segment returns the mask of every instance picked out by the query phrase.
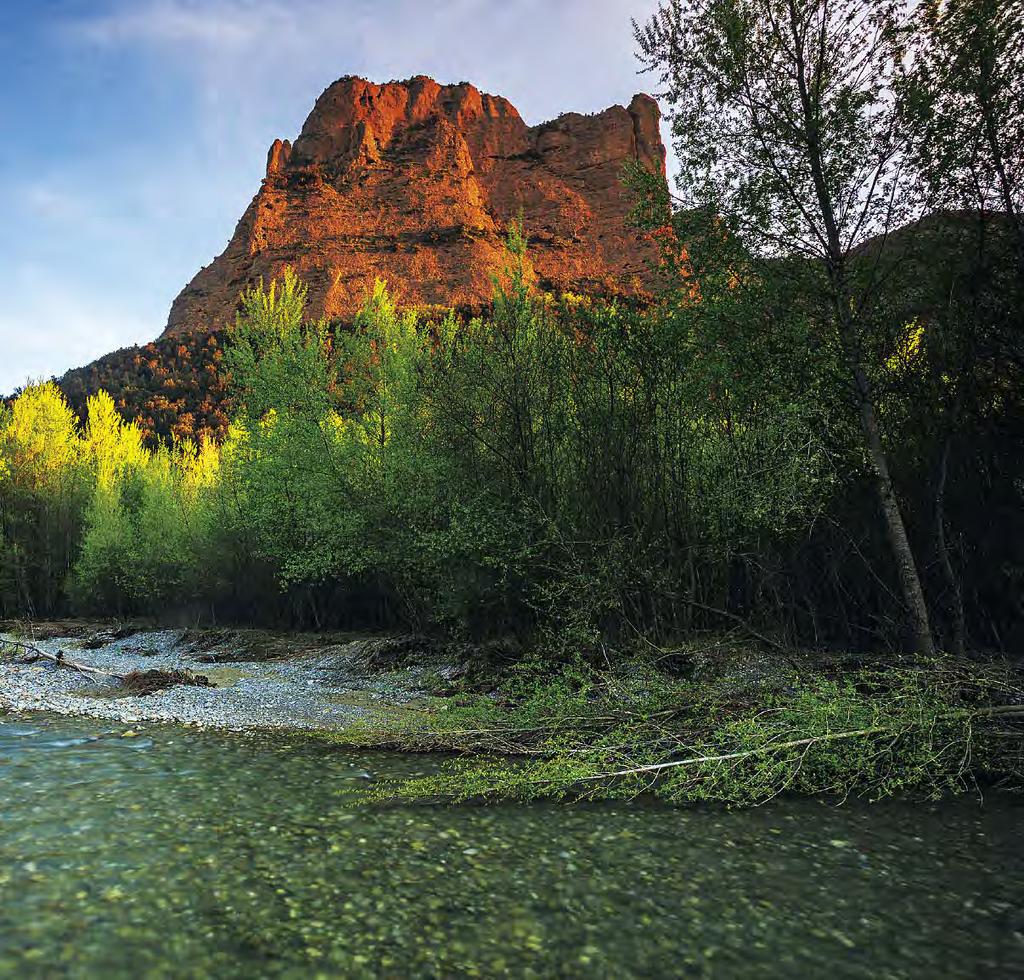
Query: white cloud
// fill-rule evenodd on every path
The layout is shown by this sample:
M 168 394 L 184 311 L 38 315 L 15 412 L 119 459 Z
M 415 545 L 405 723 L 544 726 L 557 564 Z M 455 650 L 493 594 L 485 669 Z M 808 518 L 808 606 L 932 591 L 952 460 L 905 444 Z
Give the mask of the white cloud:
M 48 232 L 113 243 L 132 233 L 135 223 L 128 216 L 154 217 L 143 194 L 146 182 L 142 179 L 122 188 L 114 199 L 105 194 L 97 194 L 95 183 L 61 165 L 56 166 L 20 184 L 13 184 L 0 191 L 0 199 L 23 216 L 22 220 L 33 225 L 38 233 Z
M 615 101 L 626 101 L 642 85 L 631 77 L 635 71 L 630 17 L 642 18 L 657 7 L 654 0 L 314 0 L 120 0 L 106 11 L 65 24 L 65 31 L 78 41 L 110 47 L 142 47 L 162 53 L 195 78 L 208 105 L 225 113 L 260 102 L 290 101 L 302 92 L 304 109 L 334 78 L 353 72 L 382 80 L 427 73 L 443 81 L 467 80 L 507 96 L 534 122 L 563 110 L 602 108 Z
M 62 224 L 80 220 L 89 210 L 86 200 L 69 192 L 64 188 L 48 181 L 36 179 L 20 189 L 21 200 L 29 213 L 40 220 Z
M 287 9 L 275 3 L 229 0 L 225 2 L 189 2 L 185 0 L 155 0 L 151 2 L 132 5 L 72 22 L 67 27 L 70 34 L 98 44 L 113 45 L 141 43 L 164 45 L 195 45 L 220 49 L 250 47 L 265 35 L 272 21 L 288 20 Z

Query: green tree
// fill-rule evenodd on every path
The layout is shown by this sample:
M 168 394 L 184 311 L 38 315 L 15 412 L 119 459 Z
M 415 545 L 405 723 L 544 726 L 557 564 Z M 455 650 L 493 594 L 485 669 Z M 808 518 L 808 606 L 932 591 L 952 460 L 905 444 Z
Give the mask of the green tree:
M 143 435 L 137 424 L 125 422 L 118 412 L 110 395 L 102 390 L 87 400 L 87 418 L 82 447 L 83 456 L 91 467 L 97 487 L 102 490 L 111 489 L 133 471 L 145 466 L 149 455 L 143 444 Z
M 233 491 L 229 500 L 235 509 L 234 525 L 244 529 L 248 553 L 257 561 L 268 563 L 281 584 L 299 588 L 298 602 L 311 602 L 311 586 L 338 570 L 339 558 L 336 547 L 338 518 L 348 512 L 333 488 L 335 460 L 333 413 L 336 402 L 334 363 L 329 356 L 328 325 L 303 321 L 307 291 L 291 269 L 286 269 L 282 280 L 253 287 L 242 294 L 239 316 L 224 353 L 241 411 L 225 451 L 225 479 Z
M 383 605 L 397 586 L 396 569 L 416 562 L 410 550 L 398 555 L 396 542 L 409 522 L 398 518 L 402 505 L 419 485 L 410 468 L 419 367 L 430 351 L 418 331 L 415 315 L 399 315 L 381 282 L 369 296 L 352 329 L 329 330 L 327 323 L 304 323 L 305 288 L 288 271 L 283 283 L 247 292 L 227 356 L 243 406 L 239 430 L 225 458 L 227 482 L 239 488 L 240 522 L 251 527 L 254 552 L 271 565 L 283 587 L 293 592 L 300 616 L 310 615 L 317 622 L 324 616 L 323 603 L 343 584 L 351 592 L 374 591 Z
M 794 253 L 808 257 L 804 286 L 830 328 L 843 360 L 916 649 L 928 654 L 933 644 L 923 587 L 894 483 L 880 419 L 874 375 L 879 371 L 874 333 L 885 322 L 879 311 L 879 265 L 857 261 L 870 238 L 886 233 L 910 216 L 915 196 L 903 159 L 908 139 L 892 94 L 894 80 L 901 70 L 907 30 L 900 0 L 667 0 L 647 24 L 634 29 L 645 65 L 660 72 L 672 110 L 674 140 L 681 165 L 680 186 L 685 205 L 697 216 L 694 231 L 723 231 L 740 236 L 753 253 L 767 260 Z
M 951 647 L 961 654 L 967 645 L 964 594 L 947 514 L 948 488 L 965 430 L 977 448 L 979 432 L 991 431 L 993 384 L 999 389 L 1017 373 L 1020 362 L 1020 292 L 1024 282 L 1024 5 L 1018 0 L 925 0 L 914 9 L 910 65 L 898 89 L 904 124 L 912 137 L 908 158 L 935 203 L 948 211 L 921 225 L 920 243 L 911 251 L 909 275 L 897 275 L 893 284 L 902 296 L 916 299 L 915 315 L 923 333 L 924 367 L 917 395 L 930 416 L 921 427 L 935 431 L 933 512 L 934 532 L 944 605 L 949 610 Z M 1007 266 L 1010 255 L 1016 257 L 1016 278 Z M 974 461 L 987 471 L 994 461 Z M 999 410 L 1005 418 L 1012 399 Z M 931 287 L 931 303 L 922 296 Z
M 110 480 L 97 483 L 84 518 L 84 532 L 71 583 L 71 594 L 77 609 L 93 613 L 123 615 L 145 613 L 160 615 L 184 608 L 198 597 L 201 580 L 199 569 L 208 548 L 209 526 L 197 523 L 195 489 L 190 471 L 195 464 L 189 449 L 183 456 L 163 447 L 147 453 Z

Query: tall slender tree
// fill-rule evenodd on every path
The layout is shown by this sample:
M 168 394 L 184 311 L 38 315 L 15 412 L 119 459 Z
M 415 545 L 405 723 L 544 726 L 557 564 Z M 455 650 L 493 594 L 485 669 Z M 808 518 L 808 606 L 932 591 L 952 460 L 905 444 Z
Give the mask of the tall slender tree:
M 742 238 L 754 253 L 768 260 L 795 253 L 810 257 L 808 283 L 842 356 L 916 649 L 929 654 L 933 647 L 928 611 L 917 565 L 894 484 L 879 417 L 870 337 L 877 320 L 881 271 L 877 263 L 862 260 L 866 243 L 914 217 L 913 179 L 906 165 L 907 139 L 893 92 L 905 58 L 908 19 L 903 0 L 665 0 L 648 23 L 633 25 L 642 62 L 660 75 L 671 110 L 674 140 L 681 167 L 679 182 L 682 205 L 700 217 L 694 228 L 725 230 Z

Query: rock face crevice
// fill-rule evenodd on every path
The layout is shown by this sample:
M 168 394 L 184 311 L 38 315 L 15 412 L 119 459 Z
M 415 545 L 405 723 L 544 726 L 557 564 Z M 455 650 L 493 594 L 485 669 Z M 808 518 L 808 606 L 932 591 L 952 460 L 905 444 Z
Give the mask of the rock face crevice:
M 469 83 L 443 86 L 424 76 L 380 85 L 350 75 L 334 83 L 321 95 L 294 142 L 276 139 L 268 151 L 266 176 L 224 252 L 196 275 L 174 301 L 164 335 L 219 328 L 233 323 L 239 291 L 262 277 L 269 281 L 291 264 L 310 287 L 309 314 L 345 317 L 357 310 L 376 277 L 386 279 L 404 306 L 477 306 L 490 300 L 493 274 L 502 261 L 503 237 L 510 221 L 521 215 L 530 241 L 529 257 L 538 283 L 549 289 L 634 294 L 650 289 L 657 277 L 658 247 L 628 224 L 632 200 L 620 177 L 631 159 L 664 178 L 665 162 L 657 102 L 644 94 L 594 115 L 570 113 L 530 128 L 507 99 L 482 93 Z

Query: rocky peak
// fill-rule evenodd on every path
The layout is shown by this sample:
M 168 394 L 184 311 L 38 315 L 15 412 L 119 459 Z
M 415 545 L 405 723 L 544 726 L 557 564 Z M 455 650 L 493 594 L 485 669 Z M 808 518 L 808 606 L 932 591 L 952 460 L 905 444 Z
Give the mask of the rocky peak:
M 624 165 L 632 159 L 664 177 L 666 152 L 660 137 L 658 104 L 646 94 L 593 115 L 570 113 L 530 128 L 507 99 L 483 93 L 469 83 L 442 85 L 425 76 L 379 84 L 349 75 L 333 83 L 320 96 L 295 141 L 275 140 L 268 152 L 266 177 L 224 252 L 200 272 L 174 301 L 165 335 L 232 324 L 239 291 L 260 277 L 270 279 L 292 264 L 310 287 L 310 315 L 347 316 L 357 308 L 376 277 L 387 279 L 405 305 L 479 305 L 491 298 L 492 274 L 501 261 L 502 238 L 509 222 L 522 213 L 537 281 L 548 288 L 635 293 L 653 284 L 658 248 L 626 223 L 632 202 L 620 179 Z

